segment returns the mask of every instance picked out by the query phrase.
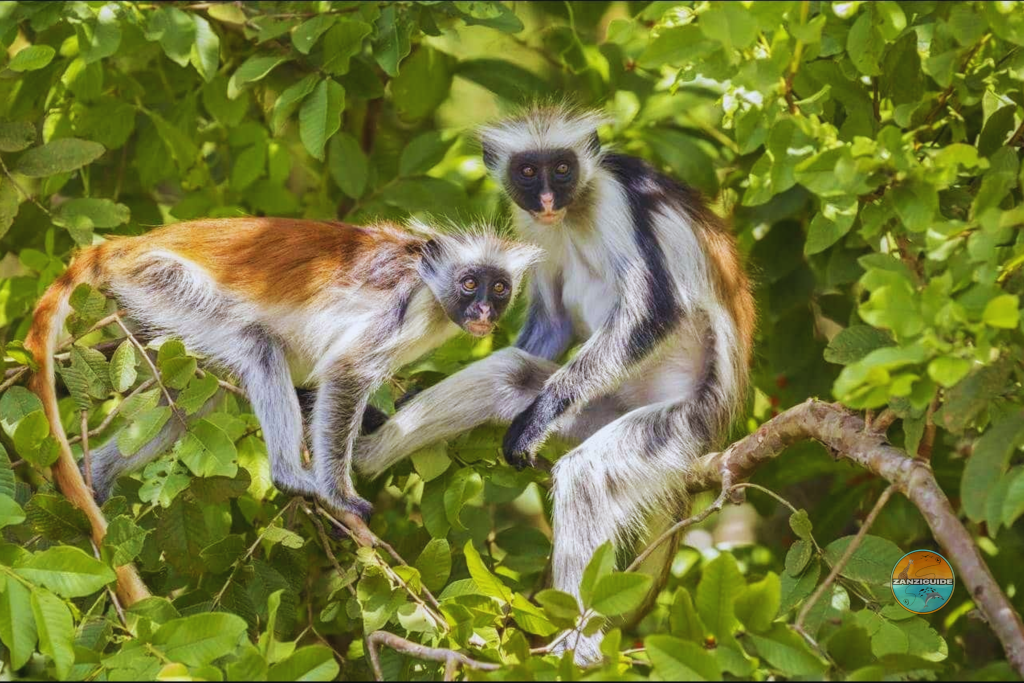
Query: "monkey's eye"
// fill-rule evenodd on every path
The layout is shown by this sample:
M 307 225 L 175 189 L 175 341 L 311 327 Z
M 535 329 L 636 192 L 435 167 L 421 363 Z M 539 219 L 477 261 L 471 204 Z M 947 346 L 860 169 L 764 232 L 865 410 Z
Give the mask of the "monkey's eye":
M 500 296 L 502 296 L 506 294 L 508 290 L 508 286 L 503 282 L 498 281 L 494 284 L 492 288 L 494 293 Z
M 557 164 L 555 170 L 556 174 L 563 176 L 569 173 L 570 169 L 568 164 L 564 162 Z
M 536 174 L 536 168 L 530 165 L 525 165 L 520 168 L 520 174 L 524 177 L 529 178 L 533 178 Z
M 478 285 L 475 279 L 471 277 L 466 277 L 468 278 L 463 279 L 461 283 L 462 288 L 466 291 L 469 292 L 475 291 Z

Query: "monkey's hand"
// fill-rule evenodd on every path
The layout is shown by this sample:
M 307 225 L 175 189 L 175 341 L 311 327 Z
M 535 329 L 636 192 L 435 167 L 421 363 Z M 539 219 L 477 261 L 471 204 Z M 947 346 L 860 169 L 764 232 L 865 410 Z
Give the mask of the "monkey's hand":
M 540 449 L 550 430 L 552 422 L 565 410 L 565 404 L 547 393 L 541 393 L 526 409 L 514 418 L 503 440 L 503 453 L 507 462 L 519 471 L 528 466 L 534 467 L 536 452 Z

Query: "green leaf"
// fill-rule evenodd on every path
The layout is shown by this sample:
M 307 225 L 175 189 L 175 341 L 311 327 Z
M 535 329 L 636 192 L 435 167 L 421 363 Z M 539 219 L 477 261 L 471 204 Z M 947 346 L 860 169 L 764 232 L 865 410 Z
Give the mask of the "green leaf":
M 153 635 L 152 642 L 168 659 L 194 667 L 206 665 L 234 649 L 245 636 L 247 626 L 245 621 L 237 615 L 217 612 L 197 614 L 164 623 Z
M 332 15 L 323 14 L 311 18 L 296 27 L 292 33 L 292 42 L 296 49 L 303 54 L 308 54 L 312 48 L 323 34 L 334 24 L 336 18 Z
M 55 175 L 59 173 L 69 173 L 91 163 L 104 154 L 105 148 L 100 143 L 74 138 L 62 138 L 28 150 L 19 159 L 13 170 L 26 176 L 40 178 Z
M 638 65 L 647 68 L 656 68 L 666 64 L 684 66 L 709 55 L 720 47 L 716 42 L 704 38 L 701 30 L 697 25 L 689 24 L 661 29 L 656 38 L 652 39 L 638 59 Z
M 399 75 L 391 81 L 390 87 L 394 104 L 403 120 L 416 121 L 421 120 L 432 114 L 447 97 L 450 91 L 456 59 L 449 55 L 426 46 L 422 46 L 406 60 Z M 404 170 L 402 175 L 408 175 Z
M 14 121 L 12 122 L 0 122 L 0 152 L 17 152 L 25 149 L 32 145 L 35 140 L 36 134 L 36 130 L 33 123 L 25 121 Z
M 769 572 L 761 581 L 750 584 L 737 596 L 735 604 L 736 615 L 745 626 L 748 632 L 762 633 L 770 629 L 781 604 L 781 583 L 779 577 L 773 572 Z
M 812 556 L 813 552 L 813 547 L 809 541 L 801 540 L 797 540 L 791 546 L 785 558 L 785 566 L 787 574 L 794 577 L 799 576 L 806 567 Z
M 410 32 L 411 26 L 403 20 L 393 5 L 388 5 L 382 8 L 376 23 L 377 35 L 374 46 L 373 55 L 379 65 L 387 75 L 393 78 L 399 75 L 399 64 L 411 51 Z
M 171 416 L 173 411 L 167 406 L 159 406 L 142 412 L 123 430 L 117 435 L 117 442 L 118 448 L 123 455 L 129 456 L 135 453 L 155 438 Z
M 330 79 L 322 79 L 302 104 L 299 114 L 300 128 L 300 137 L 309 154 L 320 161 L 324 160 L 324 152 L 327 141 L 338 131 L 341 125 L 341 115 L 345 106 L 345 90 L 341 85 Z
M 883 538 L 869 534 L 865 536 L 839 574 L 853 580 L 872 584 L 885 585 L 890 581 L 892 569 L 904 553 L 892 542 Z M 834 566 L 855 536 L 847 536 L 832 542 L 824 550 L 824 558 L 830 565 Z
M 465 529 L 460 519 L 460 515 L 466 503 L 476 497 L 483 489 L 483 482 L 479 473 L 470 466 L 456 471 L 448 483 L 443 495 L 445 514 L 448 521 L 454 529 L 461 530 Z
M 111 358 L 109 369 L 110 381 L 115 391 L 124 392 L 131 388 L 137 378 L 135 350 L 133 345 L 129 340 L 125 340 L 119 346 Z
M 67 678 L 75 659 L 74 647 L 75 633 L 71 612 L 62 600 L 46 590 L 34 588 L 31 593 L 31 608 L 39 638 L 39 648 L 42 653 L 50 657 L 54 663 L 58 679 L 63 680 Z
M 38 635 L 32 606 L 30 590 L 21 583 L 8 578 L 5 589 L 0 592 L 0 638 L 9 650 L 11 669 L 18 670 L 27 663 L 35 649 Z
M 340 669 L 332 651 L 327 647 L 320 645 L 309 645 L 296 650 L 293 654 L 284 660 L 270 667 L 267 676 L 267 680 L 280 681 L 332 681 L 337 679 Z
M 608 617 L 617 616 L 631 611 L 641 606 L 651 587 L 652 580 L 649 575 L 637 573 L 613 573 L 603 577 L 596 583 L 591 600 L 591 607 L 598 612 Z
M 197 367 L 197 361 L 194 357 L 186 356 L 179 356 L 173 358 L 167 359 L 158 363 L 163 382 L 168 387 L 174 389 L 184 389 L 189 383 L 195 374 Z
M 91 526 L 84 512 L 62 496 L 52 494 L 36 493 L 25 506 L 26 515 L 35 532 L 52 541 L 71 541 L 91 533 Z
M 0 528 L 20 524 L 25 520 L 26 516 L 25 512 L 17 502 L 9 496 L 5 494 L 0 494 Z
M 826 664 L 812 651 L 802 637 L 792 631 L 785 624 L 776 623 L 766 635 L 749 634 L 750 639 L 756 647 L 758 654 L 774 668 L 788 677 L 801 676 L 817 676 L 822 674 L 826 668 Z
M 473 544 L 471 539 L 464 547 L 464 553 L 468 570 L 474 582 L 483 594 L 496 599 L 503 603 L 510 603 L 512 595 L 510 590 L 487 568 Z
M 59 225 L 70 228 L 90 230 L 94 228 L 113 228 L 128 222 L 130 218 L 130 210 L 126 205 L 117 203 L 107 199 L 75 198 L 61 204 L 54 213 L 54 222 Z
M 323 36 L 322 40 L 324 61 L 322 67 L 323 71 L 335 76 L 340 76 L 349 73 L 350 69 L 351 59 L 362 52 L 364 39 L 373 32 L 373 27 L 365 22 L 341 19 Z M 371 74 L 372 79 L 376 82 L 376 77 Z
M 876 76 L 881 74 L 879 63 L 886 43 L 873 21 L 872 12 L 864 11 L 859 16 L 848 34 L 846 49 L 851 61 L 860 73 L 869 76 Z
M 477 84 L 510 101 L 518 102 L 525 98 L 542 94 L 550 91 L 550 85 L 534 73 L 505 60 L 484 58 L 482 59 L 461 60 L 458 64 L 455 74 Z
M 192 15 L 177 8 L 164 6 L 149 14 L 149 20 L 146 31 L 146 39 L 153 41 L 158 41 L 167 57 L 182 67 L 186 66 L 189 62 L 196 33 L 196 23 L 192 20 Z
M 277 67 L 286 62 L 291 61 L 290 57 L 275 55 L 266 55 L 254 54 L 241 64 L 228 81 L 227 92 L 228 98 L 232 100 L 237 98 L 245 87 L 264 78 Z
M 982 318 L 983 322 L 992 327 L 1004 329 L 1017 329 L 1020 320 L 1019 299 L 1017 295 L 1007 295 L 998 296 L 992 299 L 986 304 Z
M 33 45 L 24 48 L 15 55 L 8 65 L 8 68 L 16 72 L 32 71 L 44 68 L 50 63 L 56 53 L 55 49 L 47 45 Z
M 219 38 L 210 25 L 204 18 L 197 14 L 191 14 L 192 19 L 195 25 L 195 41 L 190 49 L 189 60 L 205 82 L 210 82 L 216 77 L 219 64 L 220 42 Z
M 706 632 L 705 627 L 697 612 L 690 594 L 685 588 L 679 587 L 677 591 L 669 613 L 669 625 L 671 633 L 686 640 L 704 645 Z
M 801 509 L 791 515 L 789 519 L 789 524 L 794 533 L 801 539 L 806 541 L 810 541 L 812 537 L 812 525 L 806 510 Z
M 443 589 L 448 580 L 451 570 L 451 550 L 447 540 L 442 538 L 436 538 L 430 540 L 421 552 L 415 564 L 416 568 L 420 573 L 423 584 L 431 591 L 439 591 Z
M 955 385 L 968 374 L 973 364 L 969 360 L 948 356 L 942 356 L 931 361 L 928 367 L 928 374 L 931 379 L 942 386 L 947 388 Z
M 824 353 L 824 359 L 831 363 L 846 365 L 857 361 L 879 348 L 895 345 L 891 336 L 886 332 L 867 325 L 852 325 L 839 332 L 830 342 Z
M 967 461 L 961 479 L 961 495 L 963 508 L 971 520 L 979 522 L 986 520 L 986 507 L 992 492 L 1000 481 L 1005 477 L 1007 469 L 1018 448 L 1024 444 L 1024 417 L 1019 410 L 1010 412 L 990 426 L 975 443 L 972 455 Z
M 585 570 L 580 585 L 580 598 L 584 607 L 590 609 L 594 590 L 601 579 L 613 572 L 615 565 L 615 552 L 611 542 L 605 542 L 596 549 Z
M 234 477 L 237 472 L 237 450 L 231 438 L 219 427 L 211 421 L 204 419 L 190 426 L 188 433 L 175 445 L 174 453 L 196 476 L 206 477 L 217 476 Z
M 935 214 L 939 208 L 939 198 L 937 190 L 934 185 L 918 181 L 911 181 L 897 186 L 890 191 L 890 195 L 897 214 L 907 229 L 913 232 L 921 232 L 931 227 Z
M 116 567 L 125 565 L 135 560 L 142 551 L 144 542 L 149 531 L 138 526 L 132 518 L 123 515 L 114 518 L 110 522 L 103 543 L 104 547 L 110 554 L 110 563 Z
M 175 401 L 176 405 L 188 415 L 194 414 L 211 398 L 215 395 L 220 388 L 217 377 L 207 371 L 201 379 L 198 375 L 192 377 L 185 389 L 180 392 Z
M 309 74 L 298 82 L 284 90 L 279 96 L 275 102 L 273 111 L 271 127 L 275 135 L 280 135 L 287 121 L 302 102 L 316 87 L 318 80 L 317 74 Z
M 452 460 L 447 456 L 447 444 L 442 443 L 416 451 L 409 457 L 414 468 L 424 482 L 429 482 L 444 474 L 452 464 Z
M 330 139 L 328 157 L 328 167 L 331 175 L 338 187 L 348 196 L 357 200 L 364 192 L 366 185 L 369 171 L 367 158 L 355 138 L 345 132 L 339 132 Z
M 758 36 L 758 25 L 755 16 L 745 7 L 731 3 L 722 3 L 711 6 L 708 11 L 700 15 L 699 28 L 706 37 L 719 42 L 728 49 L 745 49 L 751 46 Z
M 794 578 L 788 571 L 781 576 L 781 594 L 782 598 L 779 610 L 779 616 L 786 613 L 810 595 L 816 587 L 821 572 L 821 564 L 815 557 L 803 572 Z
M 544 637 L 552 635 L 558 631 L 559 627 L 549 620 L 544 612 L 536 607 L 520 594 L 516 593 L 512 599 L 512 613 L 518 626 L 525 632 Z
M 445 140 L 440 132 L 431 131 L 415 137 L 403 150 L 400 159 L 399 167 L 401 175 L 405 176 L 423 174 L 441 162 L 447 151 L 454 142 L 454 138 Z
M 573 624 L 581 613 L 576 598 L 569 594 L 555 589 L 544 589 L 535 595 L 536 600 L 545 610 L 552 619 Z
M 730 640 L 736 622 L 733 603 L 737 595 L 743 590 L 745 583 L 733 556 L 728 553 L 723 553 L 704 567 L 703 573 L 697 590 L 696 605 L 703 622 L 711 632 L 720 640 Z
M 202 549 L 200 554 L 207 571 L 212 574 L 218 574 L 227 571 L 246 551 L 245 539 L 239 534 L 231 534 Z
M 700 645 L 667 635 L 658 634 L 648 636 L 644 641 L 645 650 L 660 680 L 673 681 L 722 681 L 721 671 L 715 658 Z
M 43 586 L 66 598 L 81 597 L 90 595 L 117 579 L 115 573 L 103 563 L 74 546 L 55 546 L 35 554 L 19 565 L 15 570 L 18 574 L 35 583 Z

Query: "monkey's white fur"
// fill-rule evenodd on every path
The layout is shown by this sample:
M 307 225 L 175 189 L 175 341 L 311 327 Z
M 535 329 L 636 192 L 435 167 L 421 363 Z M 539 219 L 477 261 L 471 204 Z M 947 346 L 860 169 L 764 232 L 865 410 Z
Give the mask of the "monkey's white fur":
M 376 476 L 412 451 L 486 422 L 510 422 L 540 396 L 571 397 L 571 406 L 546 429 L 583 442 L 558 461 L 553 471 L 554 529 L 553 575 L 556 588 L 578 596 L 581 576 L 596 547 L 611 539 L 618 547 L 658 534 L 685 502 L 685 478 L 690 466 L 722 432 L 745 394 L 747 343 L 720 291 L 700 231 L 706 229 L 707 209 L 647 167 L 626 174 L 634 162 L 625 157 L 608 158 L 592 142 L 599 114 L 544 108 L 484 129 L 480 133 L 493 175 L 500 184 L 508 182 L 508 159 L 519 152 L 564 148 L 574 150 L 579 161 L 581 205 L 571 206 L 561 226 L 539 223 L 528 210 L 512 205 L 519 234 L 545 248 L 545 258 L 532 269 L 531 300 L 538 313 L 525 324 L 517 348 L 500 351 L 421 393 L 373 435 L 358 439 L 354 466 L 363 473 Z M 676 324 L 644 353 L 634 353 L 639 333 L 650 329 L 652 302 L 668 294 L 680 316 Z M 580 662 L 599 660 L 600 634 L 566 640 Z M 573 359 L 560 368 L 549 361 L 560 357 L 573 338 L 584 343 Z M 663 572 L 672 545 L 667 544 L 651 559 L 654 572 Z

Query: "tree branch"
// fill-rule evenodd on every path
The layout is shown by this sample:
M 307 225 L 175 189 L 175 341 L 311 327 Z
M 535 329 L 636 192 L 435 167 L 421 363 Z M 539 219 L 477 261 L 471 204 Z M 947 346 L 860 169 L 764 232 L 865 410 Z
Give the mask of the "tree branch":
M 976 604 L 1003 645 L 1007 659 L 1017 674 L 1024 676 L 1024 623 L 994 579 L 971 536 L 960 521 L 926 462 L 908 457 L 905 452 L 888 444 L 884 435 L 865 431 L 863 419 L 840 406 L 811 399 L 784 412 L 763 425 L 754 433 L 735 443 L 727 451 L 707 455 L 696 465 L 688 489 L 693 493 L 719 487 L 726 470 L 732 481 L 746 479 L 762 464 L 797 442 L 813 439 L 888 481 L 920 510 L 937 542 L 954 565 Z
M 454 676 L 454 666 L 461 665 L 475 670 L 486 671 L 495 671 L 501 668 L 499 664 L 477 661 L 453 650 L 440 648 L 432 648 L 415 643 L 388 632 L 382 631 L 375 631 L 368 636 L 366 643 L 376 681 L 383 681 L 383 674 L 380 666 L 378 648 L 382 645 L 386 645 L 400 652 L 417 658 L 431 661 L 442 662 L 446 664 L 446 680 L 451 680 L 448 676 Z

